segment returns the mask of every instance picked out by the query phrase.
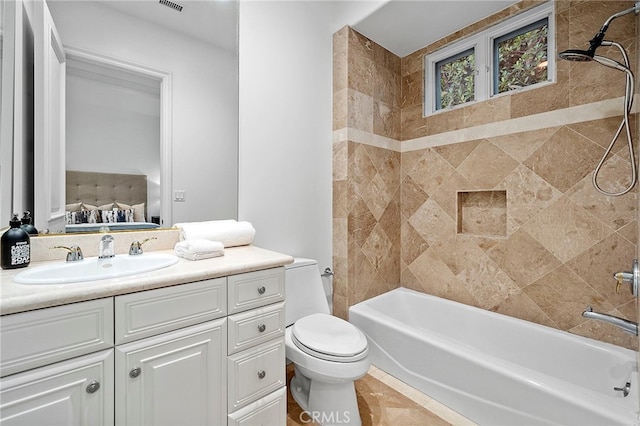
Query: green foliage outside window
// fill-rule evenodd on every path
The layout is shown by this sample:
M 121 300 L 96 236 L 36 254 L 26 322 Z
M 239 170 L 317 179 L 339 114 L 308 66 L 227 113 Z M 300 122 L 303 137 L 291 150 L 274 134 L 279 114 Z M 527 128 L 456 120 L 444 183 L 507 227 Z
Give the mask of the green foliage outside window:
M 548 80 L 547 66 L 547 42 L 548 26 L 545 19 L 544 23 L 536 23 L 528 27 L 522 32 L 518 34 L 509 34 L 496 40 L 497 60 L 497 86 L 493 88 L 495 93 L 502 93 L 513 89 L 527 86 Z
M 439 87 L 439 92 L 437 109 L 443 109 L 471 101 L 475 100 L 475 55 L 473 49 L 436 64 L 436 69 L 438 73 Z

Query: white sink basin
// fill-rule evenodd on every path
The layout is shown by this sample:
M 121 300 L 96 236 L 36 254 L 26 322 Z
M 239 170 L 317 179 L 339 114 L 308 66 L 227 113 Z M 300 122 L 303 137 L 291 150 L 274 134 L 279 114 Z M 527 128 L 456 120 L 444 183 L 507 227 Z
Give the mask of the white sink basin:
M 28 268 L 15 275 L 13 282 L 20 284 L 61 284 L 108 279 L 148 272 L 170 266 L 178 262 L 178 258 L 172 254 L 164 253 L 146 253 L 139 255 L 117 255 L 111 258 L 100 259 L 96 257 L 86 258 L 82 261 L 59 263 Z

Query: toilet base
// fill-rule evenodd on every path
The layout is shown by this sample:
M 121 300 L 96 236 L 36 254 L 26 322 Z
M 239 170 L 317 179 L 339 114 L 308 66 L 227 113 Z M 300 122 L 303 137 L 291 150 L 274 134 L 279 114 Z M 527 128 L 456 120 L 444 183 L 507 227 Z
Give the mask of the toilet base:
M 301 374 L 296 364 L 295 372 L 290 384 L 291 395 L 304 411 L 305 420 L 313 421 L 324 426 L 339 426 L 346 425 L 361 426 L 361 419 L 359 414 L 354 382 L 350 381 L 338 383 L 326 383 L 316 380 L 312 380 Z

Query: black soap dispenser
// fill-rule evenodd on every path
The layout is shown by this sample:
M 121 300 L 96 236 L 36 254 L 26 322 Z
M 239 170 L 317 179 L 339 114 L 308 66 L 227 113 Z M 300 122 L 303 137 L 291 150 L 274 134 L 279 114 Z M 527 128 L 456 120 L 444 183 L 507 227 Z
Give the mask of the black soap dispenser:
M 29 265 L 30 261 L 30 238 L 28 233 L 21 228 L 22 223 L 16 212 L 10 222 L 10 228 L 1 235 L 0 242 L 1 252 L 0 259 L 2 269 L 12 269 L 25 267 Z
M 30 235 L 38 235 L 38 231 L 34 225 L 33 225 L 31 216 L 29 211 L 25 211 L 21 220 L 22 225 L 21 226 L 22 229 Z

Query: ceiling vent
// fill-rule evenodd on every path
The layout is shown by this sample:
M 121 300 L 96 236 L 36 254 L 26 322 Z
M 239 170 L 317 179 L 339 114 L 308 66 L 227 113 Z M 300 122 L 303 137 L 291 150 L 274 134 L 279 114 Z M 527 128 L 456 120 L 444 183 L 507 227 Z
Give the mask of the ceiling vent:
M 161 4 L 177 11 L 181 13 L 184 8 L 184 6 L 178 3 L 168 0 L 159 0 L 160 5 Z

